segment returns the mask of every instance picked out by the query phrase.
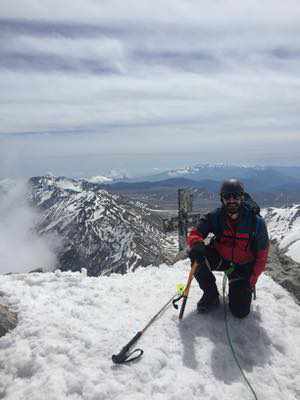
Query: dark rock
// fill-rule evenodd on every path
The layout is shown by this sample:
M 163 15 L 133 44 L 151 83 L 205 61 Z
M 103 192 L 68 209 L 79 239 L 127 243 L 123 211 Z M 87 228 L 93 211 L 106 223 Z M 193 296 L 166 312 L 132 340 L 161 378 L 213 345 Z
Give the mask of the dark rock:
M 42 268 L 35 268 L 37 269 L 30 270 L 29 273 L 43 273 L 44 272 Z
M 10 311 L 8 307 L 0 304 L 0 337 L 3 336 L 9 331 L 15 328 L 17 324 L 17 314 L 14 312 Z
M 278 247 L 275 243 L 271 243 L 268 262 L 267 269 L 267 273 L 278 283 L 290 292 L 294 297 L 300 305 L 300 264 L 284 254 Z

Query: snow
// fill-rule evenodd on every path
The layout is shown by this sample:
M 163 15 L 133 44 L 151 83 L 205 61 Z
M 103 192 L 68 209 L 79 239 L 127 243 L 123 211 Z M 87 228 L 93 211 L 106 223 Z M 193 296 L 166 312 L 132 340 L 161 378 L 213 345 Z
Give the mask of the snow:
M 262 214 L 266 220 L 269 234 L 271 239 L 275 240 L 278 244 L 279 248 L 283 250 L 287 255 L 296 261 L 300 263 L 300 205 L 296 204 L 292 206 L 284 208 L 276 208 L 274 207 L 263 210 Z
M 7 400 L 108 400 L 177 400 L 188 399 L 227 400 L 254 399 L 243 381 L 226 340 L 223 311 L 223 306 L 208 315 L 196 315 L 195 308 L 200 292 L 195 281 L 192 286 L 183 321 L 178 321 L 178 311 L 171 307 L 146 331 L 138 344 L 146 352 L 138 362 L 119 366 L 112 363 L 111 356 L 119 351 L 152 317 L 174 294 L 176 283 L 186 281 L 189 268 L 189 261 L 182 261 L 172 266 L 148 267 L 122 276 L 114 274 L 108 277 L 90 278 L 84 269 L 82 273 L 63 272 L 1 276 L 0 291 L 6 294 L 2 299 L 18 312 L 19 323 L 16 329 L 0 339 L 0 398 Z M 257 299 L 253 304 L 251 313 L 245 320 L 238 320 L 229 314 L 229 329 L 236 352 L 244 371 L 257 393 L 258 399 L 271 400 L 291 400 L 300 399 L 300 308 L 286 291 L 265 275 L 258 282 Z M 217 272 L 217 281 L 220 291 L 222 274 Z
M 92 176 L 94 177 L 86 178 L 86 181 L 97 184 L 102 184 L 109 183 L 113 182 L 113 179 L 105 176 Z
M 60 188 L 65 190 L 69 190 L 77 192 L 82 192 L 82 187 L 81 189 L 80 183 L 66 179 L 61 179 L 56 182 L 56 186 Z
M 266 220 L 270 238 L 276 241 L 280 250 L 295 261 L 300 263 L 300 204 L 294 204 L 293 206 L 280 208 L 272 207 L 262 210 L 261 214 Z
M 104 207 L 100 205 L 98 206 L 100 207 L 93 212 L 93 217 L 90 218 L 90 221 L 95 221 L 101 218 L 103 214 L 104 210 L 105 212 L 105 207 Z
M 175 176 L 179 175 L 183 175 L 188 174 L 192 172 L 192 168 L 190 167 L 187 167 L 179 169 L 169 171 L 167 174 L 172 177 Z
M 273 207 L 266 210 L 262 215 L 266 218 L 268 225 L 268 230 L 271 238 L 279 241 L 283 239 L 290 230 L 291 222 L 295 216 L 297 212 L 299 207 L 298 205 L 294 205 L 294 206 L 286 208 L 277 208 Z
M 219 170 L 238 168 L 243 169 L 247 169 L 251 168 L 252 170 L 261 171 L 265 170 L 267 167 L 263 166 L 247 164 L 240 164 L 220 163 L 197 163 L 196 165 L 190 166 L 186 166 L 181 168 L 173 169 L 168 171 L 167 174 L 168 175 L 172 177 L 190 174 L 196 174 L 202 170 L 207 169 L 216 170 L 221 169 Z
M 298 241 L 290 245 L 286 254 L 288 256 L 297 262 L 299 262 L 300 264 L 300 242 L 298 239 Z

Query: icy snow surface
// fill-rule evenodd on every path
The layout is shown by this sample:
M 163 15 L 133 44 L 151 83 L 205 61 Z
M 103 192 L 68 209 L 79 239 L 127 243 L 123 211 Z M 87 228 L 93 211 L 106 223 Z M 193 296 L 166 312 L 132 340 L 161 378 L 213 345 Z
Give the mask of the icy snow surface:
M 186 261 L 182 261 L 173 266 L 148 267 L 122 276 L 114 274 L 109 277 L 90 278 L 84 273 L 59 272 L 51 273 L 2 276 L 0 280 L 0 291 L 6 293 L 4 300 L 19 312 L 19 323 L 16 329 L 0 339 L 0 398 L 7 400 L 102 400 L 106 399 L 125 400 L 200 400 L 241 400 L 254 399 L 243 382 L 226 339 L 222 306 L 210 314 L 200 316 L 194 310 L 200 294 L 197 283 L 193 282 L 184 318 L 180 323 L 177 311 L 171 307 L 145 333 L 137 345 L 146 351 L 140 361 L 127 365 L 113 365 L 111 355 L 118 352 L 150 319 L 168 300 L 174 293 L 176 283 L 186 281 L 190 263 Z M 257 289 L 257 300 L 253 303 L 252 312 L 245 320 L 239 320 L 229 315 L 229 327 L 232 340 L 243 369 L 255 389 L 260 400 L 291 400 L 300 399 L 300 309 L 285 290 L 268 277 L 264 275 L 259 281 Z M 216 279 L 220 290 L 222 274 L 218 274 Z
M 275 240 L 278 244 L 280 249 L 284 250 L 285 254 L 300 263 L 300 205 L 296 204 L 291 207 L 283 208 L 276 208 L 274 207 L 263 210 L 262 214 L 265 218 L 267 223 L 270 238 Z

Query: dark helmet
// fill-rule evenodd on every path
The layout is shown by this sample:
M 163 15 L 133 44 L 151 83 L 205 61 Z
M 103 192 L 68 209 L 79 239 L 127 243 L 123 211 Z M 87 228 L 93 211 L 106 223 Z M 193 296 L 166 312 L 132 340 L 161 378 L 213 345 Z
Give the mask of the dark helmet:
M 244 188 L 242 183 L 236 179 L 228 179 L 230 180 L 225 180 L 222 184 L 220 191 L 220 195 L 223 196 L 221 195 L 232 193 L 242 195 L 244 194 Z

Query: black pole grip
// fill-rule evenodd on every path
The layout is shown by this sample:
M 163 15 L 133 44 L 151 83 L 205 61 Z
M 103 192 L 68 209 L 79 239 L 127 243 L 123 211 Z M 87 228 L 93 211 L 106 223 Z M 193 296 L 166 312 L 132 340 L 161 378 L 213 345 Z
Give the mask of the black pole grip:
M 175 298 L 172 302 L 174 308 L 177 309 L 178 309 L 178 305 L 177 304 L 181 299 L 183 296 L 184 295 L 179 295 L 179 296 Z
M 122 349 L 117 355 L 112 355 L 112 361 L 115 363 L 120 364 L 126 362 L 127 358 L 128 358 L 128 354 L 127 354 L 130 348 L 133 344 L 137 342 L 137 341 L 141 336 L 143 332 L 141 331 L 139 331 Z
M 187 300 L 187 296 L 183 296 L 183 300 L 180 311 L 179 315 L 179 319 L 181 320 L 183 316 Z

